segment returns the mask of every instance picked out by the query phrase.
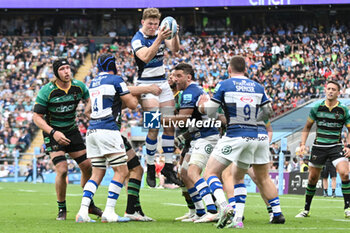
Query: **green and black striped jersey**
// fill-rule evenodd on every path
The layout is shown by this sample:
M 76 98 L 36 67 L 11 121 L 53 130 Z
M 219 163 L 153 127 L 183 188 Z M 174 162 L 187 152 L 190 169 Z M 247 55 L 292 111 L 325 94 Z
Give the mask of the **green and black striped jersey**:
M 64 90 L 58 87 L 56 83 L 50 82 L 41 88 L 37 96 L 34 108 L 34 112 L 39 114 L 43 114 L 47 123 L 53 128 L 62 132 L 67 132 L 77 128 L 76 119 L 76 109 L 81 99 L 85 100 L 89 98 L 89 92 L 85 84 L 78 80 L 73 79 L 69 88 Z
M 350 118 L 349 109 L 344 105 L 339 102 L 332 108 L 329 108 L 326 104 L 324 100 L 320 103 L 315 105 L 311 110 L 309 116 L 308 121 L 312 123 L 316 121 L 317 128 L 316 133 L 316 138 L 314 142 L 315 145 L 334 145 L 341 144 L 341 135 L 343 126 L 350 127 Z

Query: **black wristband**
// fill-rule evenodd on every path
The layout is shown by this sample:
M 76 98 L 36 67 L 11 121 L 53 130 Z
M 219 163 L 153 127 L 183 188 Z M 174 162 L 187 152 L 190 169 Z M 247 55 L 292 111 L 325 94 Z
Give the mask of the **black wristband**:
M 53 136 L 56 131 L 55 129 L 52 129 L 50 133 L 50 135 L 53 139 Z
M 349 144 L 345 147 L 350 148 L 350 144 Z

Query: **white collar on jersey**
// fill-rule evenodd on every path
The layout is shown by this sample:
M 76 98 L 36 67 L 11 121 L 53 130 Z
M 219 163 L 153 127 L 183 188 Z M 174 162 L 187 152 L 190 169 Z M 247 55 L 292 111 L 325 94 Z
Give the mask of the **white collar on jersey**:
M 143 36 L 145 38 L 149 38 L 149 36 L 145 35 L 140 28 L 139 31 Z M 155 36 L 157 36 L 159 31 L 158 29 L 155 34 Z
M 250 79 L 248 77 L 240 75 L 236 75 L 238 76 L 232 76 L 229 78 L 235 78 L 246 79 Z
M 108 72 L 102 72 L 98 73 L 98 75 L 102 75 L 109 74 Z

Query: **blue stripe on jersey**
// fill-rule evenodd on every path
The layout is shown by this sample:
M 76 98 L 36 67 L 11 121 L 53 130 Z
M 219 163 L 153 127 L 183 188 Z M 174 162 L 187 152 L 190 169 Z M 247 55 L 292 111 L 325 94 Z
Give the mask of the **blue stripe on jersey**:
M 242 136 L 249 137 L 257 137 L 258 131 L 257 122 L 256 120 L 259 107 L 262 103 L 269 101 L 263 87 L 258 83 L 243 76 L 235 77 L 222 81 L 216 86 L 212 100 L 223 105 L 223 109 L 229 126 L 227 130 L 227 136 L 232 137 Z
M 268 133 L 265 126 L 263 125 L 258 125 L 258 134 L 266 134 L 267 136 Z
M 226 136 L 231 137 L 248 137 L 257 138 L 258 136 L 258 131 L 256 126 L 250 125 L 230 125 L 232 126 L 228 126 L 226 134 Z
M 165 75 L 161 75 L 163 76 L 159 76 L 156 78 L 151 77 L 145 78 L 138 78 L 137 81 L 166 81 Z
M 88 129 L 103 129 L 116 130 L 120 130 L 117 123 L 115 118 L 113 117 L 106 117 L 108 118 L 104 118 L 95 120 L 92 119 L 90 120 Z

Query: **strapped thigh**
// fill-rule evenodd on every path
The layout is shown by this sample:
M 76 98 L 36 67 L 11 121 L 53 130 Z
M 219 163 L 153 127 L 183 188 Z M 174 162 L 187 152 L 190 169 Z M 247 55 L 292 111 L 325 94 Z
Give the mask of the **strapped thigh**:
M 123 165 L 126 165 L 127 163 L 127 155 L 125 154 L 119 155 L 121 154 L 113 154 L 115 155 L 108 156 L 106 159 L 111 167 L 115 167 Z
M 138 156 L 135 155 L 132 159 L 127 162 L 128 169 L 130 170 L 140 165 L 139 159 Z
M 63 162 L 67 160 L 65 156 L 64 155 L 60 155 L 55 157 L 52 159 L 53 164 L 56 166 L 58 163 Z
M 76 158 L 73 159 L 75 160 L 77 164 L 79 164 L 86 160 L 87 158 L 87 157 L 86 153 Z
M 95 158 L 91 158 L 92 167 L 94 167 L 102 169 L 106 169 L 106 159 L 103 157 L 99 157 Z

